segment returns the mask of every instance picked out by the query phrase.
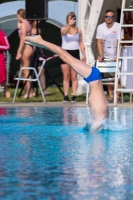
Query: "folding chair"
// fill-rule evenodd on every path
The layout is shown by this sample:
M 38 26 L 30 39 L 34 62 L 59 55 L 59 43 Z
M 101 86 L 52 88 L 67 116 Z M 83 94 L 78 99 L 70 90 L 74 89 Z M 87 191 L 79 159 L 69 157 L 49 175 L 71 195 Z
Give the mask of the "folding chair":
M 116 71 L 116 62 L 114 61 L 106 60 L 105 58 L 104 62 L 100 62 L 98 61 L 96 62 L 96 66 L 100 71 L 102 73 L 115 73 Z M 115 84 L 115 78 L 104 78 L 103 80 L 102 78 L 103 85 L 111 84 Z M 89 85 L 88 83 L 87 89 L 86 100 L 86 104 L 88 104 L 89 87 Z
M 33 67 L 22 67 L 20 70 L 18 78 L 13 79 L 16 80 L 17 80 L 16 88 L 15 91 L 12 103 L 14 103 L 16 98 L 17 91 L 18 89 L 19 83 L 22 79 L 22 81 L 26 81 L 37 82 L 40 89 L 41 93 L 44 103 L 46 103 L 46 99 L 45 99 L 44 95 L 40 82 L 39 78 L 43 68 L 45 65 L 45 64 L 48 60 L 53 58 L 57 56 L 55 55 L 50 57 L 46 59 L 45 59 L 41 57 L 38 59 L 43 62 L 42 63 L 42 64 L 39 71 L 37 73 L 37 70 Z M 35 78 L 31 78 L 27 77 L 28 78 L 23 78 L 21 77 L 23 69 L 24 70 L 27 69 L 30 71 L 34 72 Z
M 106 59 L 104 59 L 104 62 L 101 62 L 97 61 L 97 66 L 96 64 L 97 68 L 101 71 L 100 72 L 105 74 L 106 73 L 114 73 L 114 77 L 110 78 L 103 78 L 102 81 L 103 85 L 113 85 L 111 84 L 115 85 L 115 81 L 116 65 L 117 63 L 114 61 Z M 119 68 L 118 68 L 120 72 L 121 64 L 121 60 L 120 59 L 118 64 Z M 121 93 L 122 99 L 123 102 L 123 93 Z M 120 77 L 119 78 L 120 80 Z
M 104 78 L 102 79 L 103 85 L 110 84 L 114 84 L 115 78 L 116 66 L 116 62 L 114 61 L 104 60 L 106 61 L 102 62 L 97 61 L 96 66 L 100 71 L 100 72 L 104 74 L 107 73 L 114 73 L 114 78 Z
M 99 69 L 101 73 L 115 73 L 116 71 L 116 62 L 114 61 L 112 61 L 105 59 L 105 62 L 98 62 L 97 60 L 97 65 L 96 65 L 98 69 Z M 115 84 L 115 76 L 114 74 L 114 78 L 110 78 L 102 79 L 103 85 Z M 124 91 L 121 91 L 121 96 L 122 102 L 124 102 L 123 95 Z M 130 104 L 132 101 L 132 97 L 133 93 L 131 91 L 130 93 Z M 119 60 L 119 71 L 120 73 L 121 66 L 122 62 L 121 64 L 121 60 Z M 119 78 L 120 80 L 120 77 Z

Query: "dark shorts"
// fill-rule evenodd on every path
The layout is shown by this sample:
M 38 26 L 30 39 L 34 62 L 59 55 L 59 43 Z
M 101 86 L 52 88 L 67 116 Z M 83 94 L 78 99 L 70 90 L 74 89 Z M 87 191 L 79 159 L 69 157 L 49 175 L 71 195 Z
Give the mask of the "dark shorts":
M 75 50 L 66 50 L 67 52 L 75 58 L 79 59 L 80 61 L 80 54 L 79 49 Z M 60 64 L 67 64 L 65 62 L 60 59 Z

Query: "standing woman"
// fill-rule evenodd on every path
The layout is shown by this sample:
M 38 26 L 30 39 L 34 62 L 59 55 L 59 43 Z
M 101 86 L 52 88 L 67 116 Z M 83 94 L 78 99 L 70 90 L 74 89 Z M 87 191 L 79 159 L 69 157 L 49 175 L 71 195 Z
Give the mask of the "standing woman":
M 79 47 L 81 51 L 83 56 L 82 57 L 82 61 L 86 62 L 86 58 L 85 51 L 83 43 L 82 35 L 82 31 L 78 28 L 76 26 L 76 16 L 74 12 L 69 12 L 66 18 L 66 26 L 65 26 L 61 28 L 62 44 L 62 48 L 64 49 L 70 54 L 74 57 L 80 60 L 80 56 Z M 68 93 L 70 85 L 70 78 L 72 82 L 72 94 L 73 94 L 71 102 L 76 102 L 76 93 L 78 85 L 77 74 L 70 66 L 62 61 L 61 62 L 61 67 L 63 74 L 63 79 L 64 97 L 64 101 L 62 102 L 69 102 Z
M 44 95 L 47 96 L 45 95 L 50 95 L 51 93 L 52 92 L 48 92 L 46 89 L 46 80 L 45 73 L 45 69 L 43 66 L 43 68 L 40 75 L 40 81 Z M 31 35 L 33 36 L 37 35 L 41 35 L 41 29 L 37 27 L 39 25 L 40 21 L 37 22 L 37 20 L 32 20 L 34 21 L 31 21 L 32 30 L 31 31 Z M 38 60 L 39 58 L 40 57 L 45 57 L 44 53 L 43 52 L 42 48 L 36 47 L 35 53 L 34 54 L 31 60 L 31 66 L 33 66 L 35 62 L 37 56 Z M 39 60 L 37 64 L 38 64 L 39 71 L 42 64 L 41 60 L 40 62 Z
M 6 66 L 5 62 L 4 51 L 8 50 L 10 47 L 8 40 L 5 34 L 1 29 L 0 31 L 0 85 L 1 83 L 4 87 L 5 96 L 6 98 L 10 98 L 10 93 L 8 88 L 6 84 Z
M 33 54 L 34 50 L 35 49 L 31 46 L 26 44 L 24 44 L 24 38 L 31 35 L 31 26 L 29 22 L 25 18 L 25 11 L 24 9 L 20 9 L 17 11 L 18 25 L 17 23 L 18 28 L 18 32 L 20 40 L 19 46 L 17 51 L 16 60 L 19 60 L 20 58 L 20 68 L 25 67 L 29 67 L 30 65 L 30 60 Z M 28 92 L 30 88 L 30 82 L 27 81 L 27 82 L 24 89 L 24 96 L 22 97 L 27 98 L 28 96 Z M 27 69 L 23 70 L 23 76 L 24 78 L 28 77 L 29 73 L 29 71 L 28 69 L 26 70 Z M 30 97 L 35 96 L 35 94 L 31 88 L 30 95 Z

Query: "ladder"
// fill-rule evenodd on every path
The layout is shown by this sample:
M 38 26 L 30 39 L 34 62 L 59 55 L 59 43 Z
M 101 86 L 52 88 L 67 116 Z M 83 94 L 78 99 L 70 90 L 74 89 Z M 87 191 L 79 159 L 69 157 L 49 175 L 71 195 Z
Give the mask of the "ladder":
M 133 27 L 133 24 L 124 24 L 124 15 L 126 11 L 128 11 L 133 12 L 133 9 L 127 8 L 125 8 L 126 2 L 126 0 L 123 0 L 122 3 L 121 13 L 120 26 L 119 38 L 118 42 L 117 59 L 116 68 L 115 79 L 114 96 L 114 104 L 116 107 L 117 103 L 117 92 L 125 93 L 124 92 L 130 93 L 130 103 L 131 101 L 131 95 L 133 92 L 133 88 L 128 89 L 124 88 L 118 88 L 118 80 L 119 76 L 124 75 L 128 75 L 126 76 L 133 75 L 133 72 L 120 72 L 119 69 L 119 61 L 125 59 L 133 59 L 133 56 L 127 57 L 123 57 L 121 54 L 121 44 L 133 44 L 133 40 L 121 40 L 121 36 L 122 28 L 127 27 Z

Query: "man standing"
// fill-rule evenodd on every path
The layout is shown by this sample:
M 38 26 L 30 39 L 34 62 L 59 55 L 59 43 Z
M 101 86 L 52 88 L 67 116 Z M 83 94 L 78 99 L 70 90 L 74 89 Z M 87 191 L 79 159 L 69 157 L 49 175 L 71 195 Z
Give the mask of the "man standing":
M 105 14 L 105 22 L 99 25 L 97 29 L 97 35 L 96 33 L 98 51 L 99 54 L 98 61 L 102 62 L 104 60 L 102 59 L 107 59 L 116 61 L 117 55 L 117 43 L 119 38 L 120 24 L 116 22 L 115 21 L 115 12 L 112 10 L 107 10 Z M 113 103 L 113 92 L 114 88 L 113 84 L 111 85 L 107 85 L 109 96 L 108 102 L 111 103 Z M 104 77 L 104 78 L 114 77 L 114 74 L 106 74 Z M 120 103 L 121 102 L 120 97 L 120 93 L 118 93 L 118 103 Z M 120 83 L 119 84 L 120 86 Z
M 129 7 L 130 8 L 132 9 L 133 7 L 133 0 L 132 0 Z

